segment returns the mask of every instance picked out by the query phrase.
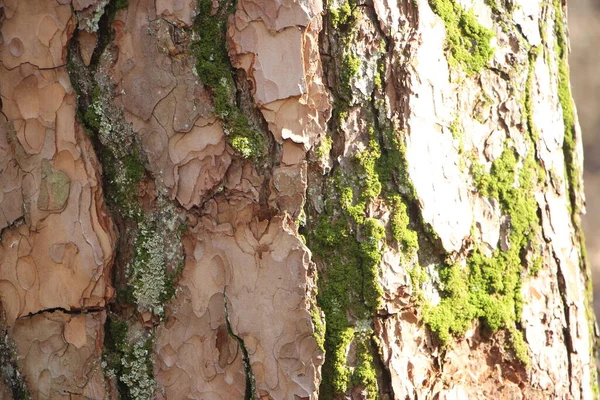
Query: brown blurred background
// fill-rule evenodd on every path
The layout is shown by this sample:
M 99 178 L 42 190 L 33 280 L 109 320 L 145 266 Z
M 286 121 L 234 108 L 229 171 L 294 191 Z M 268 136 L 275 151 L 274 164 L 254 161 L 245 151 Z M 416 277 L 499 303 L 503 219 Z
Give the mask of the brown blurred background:
M 600 0 L 568 0 L 568 14 L 571 52 L 570 61 L 571 82 L 583 135 L 585 159 L 584 164 L 584 178 L 587 206 L 587 213 L 584 217 L 583 222 L 590 262 L 591 262 L 594 287 L 594 306 L 597 318 L 600 322 L 600 169 L 600 75 L 599 71 L 600 61 Z

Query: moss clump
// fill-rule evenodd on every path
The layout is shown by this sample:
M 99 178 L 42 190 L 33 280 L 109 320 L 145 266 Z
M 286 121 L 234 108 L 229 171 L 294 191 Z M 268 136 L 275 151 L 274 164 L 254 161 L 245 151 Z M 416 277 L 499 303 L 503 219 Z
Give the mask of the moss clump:
M 359 255 L 363 268 L 362 273 L 363 283 L 363 299 L 367 307 L 374 311 L 381 306 L 381 299 L 383 295 L 383 290 L 379 284 L 378 280 L 379 276 L 379 266 L 381 262 L 381 248 L 385 240 L 385 229 L 381 221 L 369 217 L 361 227 L 363 237 L 359 246 Z
M 465 273 L 458 264 L 450 266 L 444 266 L 440 271 L 440 279 L 443 284 L 441 292 L 443 297 L 439 304 L 434 307 L 425 305 L 424 310 L 424 320 L 429 326 L 432 331 L 436 333 L 442 344 L 447 344 L 451 338 L 451 333 L 460 334 L 464 333 L 471 325 L 473 320 L 477 315 L 475 306 L 469 301 L 470 294 Z
M 383 81 L 386 73 L 385 60 L 382 56 L 377 63 L 377 68 L 375 72 L 374 79 L 374 85 L 377 90 L 383 90 Z M 381 41 L 379 51 L 382 55 L 387 53 L 385 41 Z
M 387 194 L 395 194 L 396 189 L 392 190 L 389 188 L 395 187 L 406 201 L 416 199 L 416 194 L 408 173 L 405 154 L 406 150 L 405 146 L 397 132 L 390 128 L 384 128 L 381 133 L 381 140 L 383 144 L 383 149 L 380 156 L 376 161 L 376 171 L 382 185 L 382 190 Z
M 326 157 L 328 157 L 331 151 L 333 143 L 333 140 L 328 136 L 327 136 L 323 138 L 315 152 L 318 159 L 322 160 Z
M 494 33 L 482 26 L 477 20 L 472 11 L 466 11 L 453 0 L 428 0 L 432 9 L 444 22 L 446 29 L 446 35 L 447 45 L 450 51 L 450 62 L 455 65 L 460 64 L 468 74 L 473 74 L 479 72 L 488 62 L 491 58 L 494 51 L 490 43 Z
M 390 219 L 391 230 L 394 240 L 399 244 L 401 244 L 405 253 L 414 254 L 418 249 L 418 237 L 417 232 L 408 227 L 410 220 L 407 211 L 407 207 L 399 195 L 393 195 L 389 198 L 392 205 L 392 213 Z
M 129 5 L 129 0 L 116 0 L 114 4 L 115 9 L 118 11 L 118 10 L 127 8 Z
M 406 205 L 400 195 L 384 188 L 393 180 L 404 174 L 402 155 L 399 138 L 390 130 L 379 136 L 372 126 L 368 131 L 369 139 L 367 148 L 356 155 L 352 164 L 354 173 L 343 177 L 338 168 L 328 183 L 326 212 L 321 214 L 318 224 L 308 235 L 308 243 L 314 254 L 326 263 L 326 268 L 319 276 L 319 289 L 318 304 L 323 310 L 327 321 L 325 336 L 326 359 L 323 368 L 323 379 L 320 392 L 324 398 L 333 398 L 335 394 L 345 393 L 351 385 L 364 387 L 370 398 L 376 398 L 378 392 L 376 372 L 374 366 L 372 343 L 369 339 L 373 313 L 380 307 L 383 292 L 378 280 L 383 247 L 386 243 L 386 228 L 378 219 L 370 218 L 367 213 L 368 204 L 383 195 L 392 215 L 389 222 L 389 231 L 405 253 L 413 255 L 418 246 L 416 233 L 410 229 Z M 357 357 L 355 367 L 348 365 L 347 354 L 351 345 L 356 346 Z M 381 149 L 380 140 L 393 144 L 393 148 Z M 349 321 L 349 315 L 353 316 L 354 322 Z
M 342 87 L 340 94 L 344 100 L 349 104 L 352 100 L 352 96 L 353 86 L 352 79 L 357 76 L 360 69 L 361 64 L 361 60 L 356 56 L 349 51 L 347 51 L 344 57 L 342 64 L 340 76 Z
M 440 270 L 441 290 L 443 297 L 439 304 L 425 309 L 424 319 L 443 344 L 450 342 L 451 334 L 461 335 L 470 327 L 474 319 L 479 318 L 494 332 L 502 328 L 511 332 L 515 353 L 524 363 L 528 363 L 527 353 L 522 350 L 523 344 L 518 342 L 522 338 L 514 326 L 520 317 L 522 302 L 520 291 L 522 266 L 521 253 L 529 244 L 539 226 L 537 211 L 537 204 L 532 194 L 535 181 L 535 170 L 531 165 L 533 154 L 529 155 L 521 168 L 518 167 L 517 157 L 512 149 L 506 148 L 501 157 L 493 162 L 490 174 L 479 174 L 475 179 L 481 194 L 498 199 L 504 211 L 510 218 L 509 250 L 505 251 L 496 250 L 490 258 L 486 256 L 476 247 L 468 259 L 466 269 L 458 265 L 442 266 Z
M 377 388 L 377 376 L 376 372 L 373 368 L 374 358 L 372 354 L 372 346 L 368 337 L 356 340 L 356 349 L 357 365 L 353 372 L 351 379 L 353 384 L 357 386 L 361 386 L 367 388 Z M 374 400 L 378 399 L 378 393 L 374 391 L 368 391 L 366 398 L 368 400 Z
M 311 316 L 311 320 L 312 320 L 315 332 L 315 338 L 320 349 L 324 352 L 325 350 L 325 322 L 322 317 L 321 313 L 319 309 L 312 304 L 309 311 Z
M 320 274 L 318 303 L 325 313 L 326 319 L 325 347 L 327 355 L 323 371 L 323 379 L 320 391 L 325 398 L 333 398 L 334 394 L 346 392 L 352 380 L 351 368 L 347 364 L 347 351 L 355 336 L 355 327 L 348 321 L 348 311 L 359 319 L 369 321 L 373 312 L 380 306 L 382 291 L 378 281 L 381 258 L 381 247 L 385 240 L 385 227 L 377 220 L 364 217 L 365 202 L 360 202 L 358 206 L 354 206 L 352 191 L 347 189 L 348 198 L 340 200 L 341 204 L 334 207 L 334 213 L 341 211 L 343 215 L 323 215 L 315 230 L 308 235 L 308 243 L 316 254 L 328 264 L 325 274 L 326 279 Z M 368 360 L 363 360 L 360 369 L 361 376 L 370 373 L 375 374 L 373 365 L 369 364 Z M 374 385 L 367 387 L 367 391 L 373 394 L 377 393 L 376 379 Z
M 558 55 L 558 95 L 560 104 L 563 112 L 564 132 L 563 152 L 565 159 L 565 164 L 572 215 L 580 214 L 577 203 L 577 195 L 580 191 L 582 187 L 580 180 L 580 171 L 578 167 L 579 160 L 577 159 L 575 135 L 575 112 L 571 95 L 568 62 L 568 46 L 564 26 L 561 2 L 558 0 L 554 0 L 555 18 L 554 22 L 556 39 L 556 51 Z
M 145 168 L 138 151 L 134 152 L 121 158 L 115 155 L 112 151 L 107 149 L 99 155 L 104 167 L 104 172 L 109 188 L 106 193 L 106 197 L 109 205 L 113 210 L 118 212 L 122 215 L 135 221 L 140 221 L 143 215 L 143 213 L 137 197 L 138 193 L 138 184 L 145 175 Z
M 215 113 L 222 121 L 223 127 L 228 137 L 228 142 L 235 151 L 244 158 L 248 158 L 257 161 L 263 157 L 265 152 L 264 138 L 260 131 L 251 125 L 246 115 L 241 111 L 236 102 L 236 88 L 226 46 L 226 32 L 228 15 L 235 9 L 235 1 L 229 1 L 221 2 L 219 7 L 213 13 L 212 0 L 198 0 L 198 13 L 194 25 L 197 38 L 192 46 L 192 51 L 196 58 L 196 71 L 201 81 L 212 92 Z
M 529 275 L 532 276 L 537 276 L 539 272 L 543 267 L 543 258 L 539 255 L 535 255 L 529 267 Z
M 332 29 L 329 31 L 339 44 L 339 49 L 335 52 L 336 56 L 333 62 L 339 79 L 337 83 L 333 88 L 335 97 L 333 115 L 340 121 L 352 102 L 354 86 L 352 80 L 358 73 L 360 69 L 361 63 L 360 59 L 352 51 L 351 44 L 356 34 L 355 26 L 360 17 L 361 12 L 355 0 L 342 0 L 340 4 L 334 7 L 330 1 L 328 8 L 329 24 Z
M 417 263 L 410 268 L 408 272 L 411 280 L 411 284 L 413 289 L 412 295 L 415 300 L 417 304 L 423 303 L 424 297 L 423 299 L 422 285 L 427 281 L 428 277 L 427 273 L 423 267 Z
M 349 1 L 345 0 L 340 6 L 336 8 L 332 7 L 329 8 L 329 12 L 331 25 L 336 29 L 343 29 L 348 27 L 354 24 L 357 18 L 356 3 L 354 0 Z
M 350 369 L 346 364 L 348 347 L 353 340 L 355 329 L 348 320 L 347 312 L 351 311 L 358 318 L 368 321 L 374 309 L 379 307 L 382 291 L 378 283 L 380 255 L 380 247 L 385 236 L 385 229 L 378 220 L 366 219 L 363 225 L 356 226 L 352 221 L 350 216 L 347 214 L 332 224 L 329 220 L 330 216 L 323 216 L 315 231 L 308 236 L 308 243 L 318 256 L 329 261 L 324 280 L 322 274 L 319 279 L 319 290 L 318 303 L 325 313 L 326 319 L 325 347 L 327 355 L 323 371 L 322 395 L 331 399 L 335 393 L 344 393 L 348 388 L 351 376 Z M 358 235 L 359 228 L 362 233 Z

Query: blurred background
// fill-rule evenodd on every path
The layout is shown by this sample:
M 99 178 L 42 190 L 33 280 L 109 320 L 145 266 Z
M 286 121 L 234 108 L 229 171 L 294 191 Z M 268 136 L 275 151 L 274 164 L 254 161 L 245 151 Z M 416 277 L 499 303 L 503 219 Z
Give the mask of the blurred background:
M 584 152 L 584 180 L 587 204 L 587 213 L 582 220 L 586 238 L 587 247 L 591 264 L 594 289 L 594 306 L 597 319 L 600 321 L 600 170 L 600 77 L 599 69 L 600 63 L 600 0 L 567 0 L 571 54 L 570 52 L 570 71 L 572 88 L 583 134 Z

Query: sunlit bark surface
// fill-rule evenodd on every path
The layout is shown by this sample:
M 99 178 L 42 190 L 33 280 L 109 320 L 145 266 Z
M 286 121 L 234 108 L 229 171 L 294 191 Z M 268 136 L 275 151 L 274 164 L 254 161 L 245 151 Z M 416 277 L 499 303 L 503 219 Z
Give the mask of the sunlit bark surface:
M 533 0 L 341 0 L 324 3 L 318 0 L 0 0 L 0 334 L 0 399 L 477 399 L 596 399 L 595 335 L 587 260 L 579 221 L 586 205 L 583 197 L 581 135 L 570 92 L 565 10 L 560 1 Z

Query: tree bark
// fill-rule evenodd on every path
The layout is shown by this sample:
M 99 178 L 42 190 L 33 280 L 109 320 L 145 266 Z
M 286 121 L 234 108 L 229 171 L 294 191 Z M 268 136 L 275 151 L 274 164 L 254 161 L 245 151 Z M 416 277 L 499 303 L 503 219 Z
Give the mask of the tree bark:
M 584 210 L 581 135 L 570 92 L 565 7 L 559 0 L 397 0 L 337 1 L 201 0 L 3 0 L 0 31 L 0 295 L 3 317 L 0 350 L 0 398 L 265 399 L 462 399 L 470 398 L 597 399 L 595 352 L 597 331 L 591 305 L 591 286 L 580 223 Z

